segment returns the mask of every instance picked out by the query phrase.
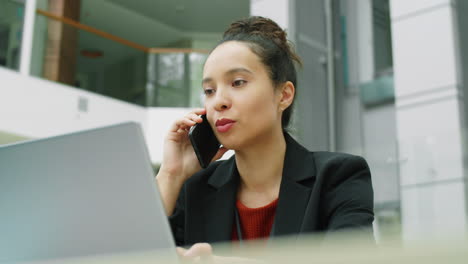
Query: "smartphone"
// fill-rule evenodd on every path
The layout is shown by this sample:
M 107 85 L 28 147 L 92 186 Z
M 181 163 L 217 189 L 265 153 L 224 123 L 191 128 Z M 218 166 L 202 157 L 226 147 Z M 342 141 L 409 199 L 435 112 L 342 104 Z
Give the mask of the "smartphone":
M 199 162 L 202 168 L 206 168 L 210 163 L 213 158 L 217 152 L 221 145 L 215 135 L 210 125 L 207 120 L 206 115 L 199 116 L 203 119 L 203 123 L 198 123 L 190 128 L 189 133 L 189 138 Z

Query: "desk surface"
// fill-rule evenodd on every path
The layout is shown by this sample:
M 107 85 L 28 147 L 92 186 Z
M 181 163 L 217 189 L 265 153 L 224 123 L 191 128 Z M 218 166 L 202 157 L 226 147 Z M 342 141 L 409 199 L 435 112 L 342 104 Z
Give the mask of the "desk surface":
M 397 239 L 377 245 L 372 245 L 367 242 L 362 242 L 357 238 L 349 236 L 336 237 L 324 246 L 317 237 L 297 240 L 285 240 L 266 247 L 261 243 L 253 243 L 242 249 L 237 248 L 235 256 L 240 257 L 263 260 L 259 263 L 344 263 L 348 264 L 383 263 L 421 263 L 428 264 L 435 263 L 466 264 L 468 259 L 468 239 L 453 240 L 445 239 L 433 240 L 422 242 L 403 243 Z M 132 263 L 140 264 L 153 263 L 169 263 L 163 254 L 155 252 L 140 252 L 142 253 L 122 254 L 103 256 L 93 256 L 26 263 L 55 263 L 76 264 L 81 263 L 97 264 L 107 263 L 111 264 Z M 232 255 L 232 244 L 214 245 L 216 255 Z M 233 259 L 224 263 L 245 263 L 245 260 Z

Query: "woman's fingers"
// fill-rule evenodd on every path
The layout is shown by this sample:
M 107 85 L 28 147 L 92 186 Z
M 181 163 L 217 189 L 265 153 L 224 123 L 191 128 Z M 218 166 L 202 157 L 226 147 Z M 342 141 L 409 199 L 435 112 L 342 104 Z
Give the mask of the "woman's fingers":
M 180 247 L 176 247 L 176 251 L 179 256 L 179 257 L 183 257 L 184 255 L 187 251 L 187 249 Z
M 189 249 L 185 249 L 181 247 L 176 247 L 176 251 L 182 261 L 192 263 L 199 263 L 200 261 L 204 263 L 212 263 L 213 258 L 213 254 L 211 245 L 207 243 L 196 243 Z
M 184 263 L 215 263 L 238 264 L 243 264 L 247 263 L 252 264 L 266 264 L 266 262 L 255 259 L 251 259 L 236 257 L 225 257 L 217 256 L 213 255 L 212 249 L 210 244 L 204 243 L 200 243 L 193 245 L 191 249 L 186 249 L 181 247 L 177 247 L 176 250 L 183 264 Z M 192 254 L 187 254 L 190 250 Z
M 185 132 L 191 127 L 198 123 L 200 123 L 204 120 L 198 115 L 203 114 L 207 111 L 206 110 L 202 108 L 198 109 L 195 109 L 182 118 L 178 119 L 172 126 L 170 130 L 172 132 L 179 132 L 177 133 Z
M 171 128 L 171 132 L 185 132 L 191 127 L 196 124 L 196 122 L 186 117 L 182 118 L 177 120 L 176 121 Z
M 195 112 L 191 112 L 189 113 L 184 117 L 186 118 L 193 121 L 197 123 L 200 123 L 204 120 L 200 117 L 201 116 L 194 113 Z
M 204 108 L 196 108 L 195 110 L 194 108 L 192 112 L 196 114 L 197 115 L 202 115 L 206 114 L 206 109 Z
M 195 243 L 191 248 L 186 251 L 183 255 L 184 258 L 189 258 L 195 260 L 201 260 L 205 263 L 209 263 L 212 261 L 213 257 L 213 253 L 211 245 L 207 243 Z
M 176 251 L 179 257 L 182 261 L 187 261 L 191 259 L 187 257 L 186 258 L 185 254 L 187 251 L 187 249 L 180 247 L 176 247 Z

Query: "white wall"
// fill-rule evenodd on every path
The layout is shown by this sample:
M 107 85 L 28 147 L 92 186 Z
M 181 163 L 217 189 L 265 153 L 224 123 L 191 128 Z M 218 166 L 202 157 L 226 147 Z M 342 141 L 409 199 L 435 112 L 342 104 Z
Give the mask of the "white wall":
M 146 112 L 144 108 L 136 106 L 84 91 L 38 78 L 22 76 L 15 72 L 0 67 L 1 92 L 0 103 L 0 130 L 23 135 L 28 137 L 37 138 L 46 137 L 69 132 L 126 121 L 136 121 L 146 128 Z M 88 101 L 88 112 L 82 112 L 78 110 L 78 103 L 80 97 Z

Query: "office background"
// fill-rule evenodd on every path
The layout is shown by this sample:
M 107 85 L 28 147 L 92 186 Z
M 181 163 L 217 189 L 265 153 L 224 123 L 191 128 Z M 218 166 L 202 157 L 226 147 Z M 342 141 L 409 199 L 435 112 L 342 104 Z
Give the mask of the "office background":
M 467 99 L 468 65 L 468 18 L 462 15 L 468 11 L 468 2 L 463 0 L 202 0 L 99 0 L 0 0 L 0 144 L 50 136 L 130 120 L 142 125 L 155 169 L 161 160 L 162 140 L 170 123 L 191 108 L 202 105 L 201 81 L 202 67 L 209 51 L 220 38 L 223 31 L 233 20 L 251 15 L 260 15 L 272 18 L 285 29 L 305 63 L 299 74 L 298 102 L 291 132 L 310 150 L 340 151 L 365 156 L 371 168 L 375 193 L 375 231 L 378 241 L 396 237 L 406 242 L 421 241 L 434 237 L 465 238 L 468 208 L 466 179 L 468 174 L 467 141 L 468 104 Z

